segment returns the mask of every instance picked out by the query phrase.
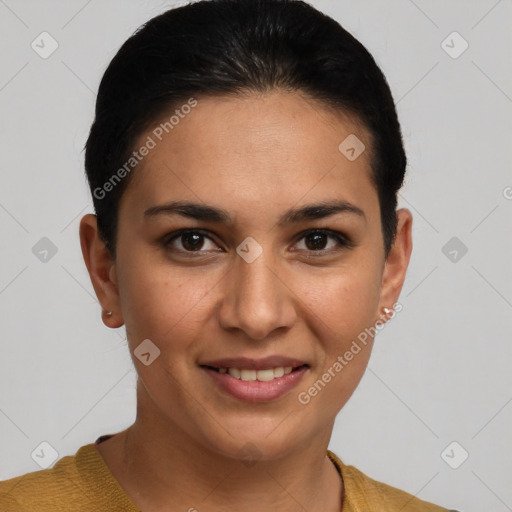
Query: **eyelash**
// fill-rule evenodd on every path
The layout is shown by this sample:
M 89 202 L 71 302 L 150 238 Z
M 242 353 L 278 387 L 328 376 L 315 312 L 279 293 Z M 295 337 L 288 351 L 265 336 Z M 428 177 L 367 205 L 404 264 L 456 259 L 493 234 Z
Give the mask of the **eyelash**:
M 296 243 L 307 237 L 308 235 L 319 234 L 327 235 L 327 236 L 336 240 L 340 247 L 334 249 L 305 250 L 308 252 L 313 254 L 313 257 L 319 256 L 328 255 L 343 249 L 350 249 L 354 247 L 354 245 L 346 236 L 339 232 L 327 229 L 313 229 L 311 230 L 307 230 L 299 234 Z M 199 234 L 209 239 L 215 243 L 207 231 L 199 229 L 184 229 L 172 233 L 165 237 L 163 241 L 163 247 L 174 252 L 190 255 L 190 257 L 196 257 L 208 252 L 200 250 L 196 251 L 190 251 L 171 248 L 171 244 L 174 240 L 179 239 L 182 235 L 191 234 Z

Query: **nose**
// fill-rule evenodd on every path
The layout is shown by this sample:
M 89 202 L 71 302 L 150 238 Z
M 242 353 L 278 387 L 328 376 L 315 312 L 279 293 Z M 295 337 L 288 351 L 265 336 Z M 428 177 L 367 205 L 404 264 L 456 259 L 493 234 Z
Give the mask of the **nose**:
M 268 338 L 274 331 L 289 329 L 295 321 L 297 316 L 293 287 L 288 273 L 286 279 L 283 272 L 279 272 L 279 266 L 270 251 L 263 250 L 262 254 L 255 260 L 249 263 L 237 255 L 225 282 L 224 292 L 218 312 L 220 327 L 231 331 L 242 330 L 249 339 L 261 341 Z

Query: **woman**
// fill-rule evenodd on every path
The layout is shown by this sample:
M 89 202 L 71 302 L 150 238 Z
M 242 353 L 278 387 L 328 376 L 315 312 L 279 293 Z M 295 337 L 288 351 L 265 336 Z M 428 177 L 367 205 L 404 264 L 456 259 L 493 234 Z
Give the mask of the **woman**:
M 336 22 L 300 1 L 217 0 L 199 2 L 171 10 L 149 21 L 124 44 L 110 64 L 100 84 L 94 121 L 86 146 L 85 164 L 96 213 L 83 216 L 79 234 L 84 258 L 108 328 L 126 327 L 129 348 L 138 374 L 136 422 L 122 432 L 104 436 L 57 462 L 54 467 L 0 483 L 1 510 L 61 511 L 218 511 L 222 510 L 331 511 L 437 511 L 446 510 L 371 479 L 327 450 L 336 415 L 352 395 L 366 369 L 376 331 L 396 313 L 412 247 L 410 211 L 395 207 L 407 164 L 390 87 L 368 51 Z

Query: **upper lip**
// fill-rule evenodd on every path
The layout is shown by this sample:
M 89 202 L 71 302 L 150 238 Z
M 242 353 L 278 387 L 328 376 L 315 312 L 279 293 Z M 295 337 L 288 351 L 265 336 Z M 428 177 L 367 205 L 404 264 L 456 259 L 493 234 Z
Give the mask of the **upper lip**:
M 294 368 L 308 364 L 301 360 L 278 355 L 274 355 L 259 359 L 253 359 L 244 357 L 234 358 L 232 357 L 206 361 L 200 363 L 200 366 L 208 366 L 216 368 L 233 368 L 244 369 L 261 370 L 279 367 L 290 367 Z

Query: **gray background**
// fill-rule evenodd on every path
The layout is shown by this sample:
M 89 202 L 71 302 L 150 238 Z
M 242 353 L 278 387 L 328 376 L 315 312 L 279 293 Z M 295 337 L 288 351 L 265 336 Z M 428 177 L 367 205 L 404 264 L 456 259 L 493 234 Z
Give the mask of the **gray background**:
M 511 171 L 512 41 L 510 0 L 451 1 L 409 0 L 352 2 L 325 0 L 311 3 L 337 19 L 367 47 L 385 72 L 396 100 L 409 159 L 407 184 L 400 194 L 400 205 L 411 209 L 414 216 L 414 251 L 401 299 L 403 309 L 378 336 L 368 370 L 351 400 L 339 414 L 329 448 L 370 476 L 434 502 L 469 512 L 512 510 L 512 388 L 511 384 L 512 284 L 512 175 Z M 121 44 L 139 25 L 177 2 L 135 1 L 44 1 L 0 0 L 0 105 L 2 150 L 0 157 L 0 304 L 0 480 L 40 468 L 31 455 L 46 440 L 62 458 L 100 435 L 120 431 L 135 419 L 135 374 L 126 345 L 124 329 L 106 329 L 79 249 L 78 224 L 81 216 L 93 210 L 83 171 L 83 148 L 93 116 L 95 93 L 104 69 Z M 30 45 L 45 30 L 59 43 L 56 51 L 44 60 Z M 455 30 L 470 44 L 466 51 L 454 59 L 441 44 Z M 58 250 L 41 261 L 41 238 L 47 237 Z M 443 45 L 453 54 L 461 51 L 463 40 L 452 37 Z

